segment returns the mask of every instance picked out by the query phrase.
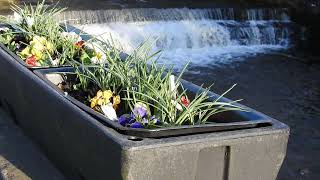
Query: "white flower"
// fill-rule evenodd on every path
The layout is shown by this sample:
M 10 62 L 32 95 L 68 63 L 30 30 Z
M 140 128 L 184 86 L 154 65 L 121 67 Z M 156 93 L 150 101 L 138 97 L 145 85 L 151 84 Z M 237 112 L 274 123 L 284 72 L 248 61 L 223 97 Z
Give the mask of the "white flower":
M 103 50 L 101 49 L 103 48 L 96 43 L 89 43 L 91 44 L 87 44 L 87 47 L 95 51 L 96 55 L 95 56 L 91 58 L 91 62 L 94 64 L 102 63 L 106 63 L 105 62 L 107 58 L 107 57 Z
M 23 19 L 21 15 L 16 12 L 14 12 L 13 19 L 13 20 L 19 24 L 22 23 Z
M 175 79 L 174 75 L 170 75 L 169 79 L 170 83 L 170 89 L 172 93 L 173 98 L 176 99 L 176 90 Z
M 10 30 L 8 27 L 0 27 L 0 31 L 6 32 Z
M 59 65 L 59 59 L 54 59 L 56 60 L 52 60 L 52 65 L 56 66 Z
M 183 108 L 182 107 L 177 101 L 171 100 L 171 102 L 176 108 L 177 109 L 180 111 L 183 111 Z
M 107 103 L 109 104 L 103 105 L 102 104 L 101 108 L 105 116 L 109 119 L 115 121 L 119 120 L 118 119 L 115 109 L 113 107 L 112 103 Z
M 33 26 L 32 25 L 34 24 L 34 19 L 31 17 L 26 17 L 26 21 L 27 25 L 29 28 Z
M 96 64 L 100 63 L 99 62 L 99 58 L 98 60 L 97 56 L 95 56 L 91 58 L 91 63 Z
M 62 32 L 62 34 L 61 34 L 63 38 L 67 39 L 74 43 L 74 44 L 80 41 L 82 41 L 82 39 L 80 35 L 74 32 Z

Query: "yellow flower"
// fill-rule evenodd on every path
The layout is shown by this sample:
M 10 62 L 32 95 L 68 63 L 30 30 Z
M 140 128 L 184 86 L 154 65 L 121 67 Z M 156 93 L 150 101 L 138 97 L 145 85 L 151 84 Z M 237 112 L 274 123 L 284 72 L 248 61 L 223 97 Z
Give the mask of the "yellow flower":
M 35 48 L 32 48 L 31 50 L 31 54 L 36 56 L 36 59 L 42 59 L 43 55 L 42 51 L 39 50 Z
M 119 95 L 115 96 L 113 98 L 113 105 L 115 106 L 119 104 L 120 104 L 120 100 L 121 102 L 120 97 Z
M 31 42 L 30 43 L 31 46 L 33 50 L 39 52 L 44 53 L 44 51 L 48 51 L 51 55 L 53 52 L 53 44 L 46 40 L 46 38 L 38 36 L 34 36 Z M 34 54 L 34 55 L 39 56 L 39 53 L 38 55 Z
M 97 93 L 96 97 L 99 99 L 101 97 L 102 97 L 103 94 L 101 90 L 100 89 Z
M 94 108 L 95 107 L 97 103 L 97 99 L 95 97 L 90 100 L 91 102 L 91 108 Z
M 31 55 L 30 52 L 30 47 L 28 46 L 21 51 L 21 55 L 24 57 L 27 57 Z
M 98 105 L 99 106 L 105 105 L 109 103 L 110 103 L 110 99 L 113 95 L 112 91 L 110 90 L 103 91 L 99 90 L 96 95 L 95 97 L 90 100 L 91 104 L 91 108 L 93 108 Z M 118 97 L 119 98 L 115 101 L 119 103 L 120 103 L 120 97 Z
M 104 101 L 101 97 L 99 100 L 98 98 L 97 104 L 100 106 L 104 104 Z
M 111 98 L 113 94 L 111 90 L 107 90 L 103 92 L 103 98 L 107 100 L 111 100 L 109 99 Z
M 49 53 L 52 54 L 53 54 L 54 50 L 54 47 L 52 43 L 48 42 L 46 43 L 46 47 Z
M 32 45 L 32 49 L 37 49 L 35 50 L 41 51 L 45 50 L 45 45 L 47 42 L 47 40 L 43 37 L 38 36 L 34 36 L 31 42 L 30 43 L 31 47 Z

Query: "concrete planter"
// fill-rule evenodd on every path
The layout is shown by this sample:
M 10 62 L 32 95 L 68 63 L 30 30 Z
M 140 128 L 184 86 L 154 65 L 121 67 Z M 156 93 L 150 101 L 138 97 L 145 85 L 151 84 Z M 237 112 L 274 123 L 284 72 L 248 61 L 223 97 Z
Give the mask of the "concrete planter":
M 0 90 L 0 97 L 1 103 L 19 126 L 36 141 L 48 156 L 62 171 L 70 179 L 128 179 L 132 180 L 157 179 L 176 179 L 187 180 L 195 179 L 248 180 L 253 179 L 270 180 L 275 179 L 285 156 L 289 132 L 288 126 L 267 116 L 253 110 L 251 115 L 270 121 L 271 126 L 258 126 L 254 128 L 186 135 L 162 138 L 148 138 L 134 137 L 120 133 L 111 127 L 107 126 L 74 104 L 46 82 L 41 79 L 16 60 L 12 55 L 0 47 L 0 80 L 2 84 Z

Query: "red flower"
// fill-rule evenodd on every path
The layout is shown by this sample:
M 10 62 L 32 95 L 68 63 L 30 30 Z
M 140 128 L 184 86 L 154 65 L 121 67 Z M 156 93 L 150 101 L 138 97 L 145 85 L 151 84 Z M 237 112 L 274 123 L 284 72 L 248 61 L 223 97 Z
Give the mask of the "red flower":
M 184 106 L 188 107 L 189 105 L 189 100 L 184 96 L 181 97 L 181 102 Z
M 82 48 L 85 42 L 82 40 L 80 41 L 79 41 L 76 43 L 75 44 L 76 47 L 80 49 L 81 48 Z
M 31 66 L 37 66 L 37 61 L 35 55 L 33 55 L 31 56 L 26 59 L 26 63 Z

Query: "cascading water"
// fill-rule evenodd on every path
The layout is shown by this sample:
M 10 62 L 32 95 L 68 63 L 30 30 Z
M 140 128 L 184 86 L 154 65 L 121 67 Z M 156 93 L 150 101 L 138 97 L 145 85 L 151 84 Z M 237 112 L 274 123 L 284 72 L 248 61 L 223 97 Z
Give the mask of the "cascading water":
M 198 9 L 158 9 L 149 8 L 145 9 L 104 10 L 90 11 L 67 11 L 60 19 L 74 19 L 73 23 L 77 24 L 83 30 L 106 40 L 110 40 L 110 38 L 119 43 L 126 52 L 130 52 L 141 43 L 147 39 L 157 39 L 154 45 L 154 50 L 163 50 L 160 61 L 167 64 L 174 64 L 180 67 L 188 61 L 195 65 L 204 65 L 231 62 L 235 60 L 243 59 L 248 56 L 287 48 L 291 45 L 290 41 L 291 31 L 291 23 L 288 17 L 287 9 L 252 9 L 242 10 L 230 8 Z

